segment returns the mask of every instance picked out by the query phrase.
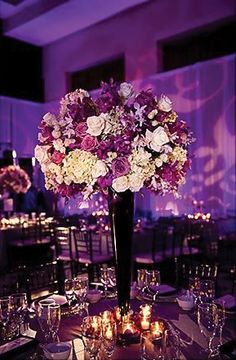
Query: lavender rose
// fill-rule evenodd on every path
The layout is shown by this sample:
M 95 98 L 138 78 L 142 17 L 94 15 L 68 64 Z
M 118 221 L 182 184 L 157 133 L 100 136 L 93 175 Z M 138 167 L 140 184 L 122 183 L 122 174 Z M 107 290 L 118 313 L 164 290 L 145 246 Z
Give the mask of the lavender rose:
M 128 158 L 123 157 L 113 160 L 112 165 L 112 173 L 113 173 L 115 177 L 119 177 L 128 173 L 130 169 L 130 165 L 127 159 Z

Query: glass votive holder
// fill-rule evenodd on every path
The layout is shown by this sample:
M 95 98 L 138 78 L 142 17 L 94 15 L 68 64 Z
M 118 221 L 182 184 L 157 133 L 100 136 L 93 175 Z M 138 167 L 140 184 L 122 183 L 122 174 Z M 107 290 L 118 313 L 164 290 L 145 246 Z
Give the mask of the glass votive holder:
M 141 349 L 141 359 L 146 360 L 159 360 L 164 359 L 164 338 L 161 332 L 158 336 L 154 334 L 150 331 L 144 331 L 141 335 L 140 341 Z
M 145 284 L 146 274 L 146 269 L 138 269 L 137 272 L 137 284 L 139 289 L 142 289 L 143 288 Z
M 150 316 L 148 317 L 144 316 L 146 317 L 140 316 L 140 326 L 142 330 L 149 330 L 151 322 L 151 318 Z
M 150 331 L 153 335 L 158 336 L 160 336 L 164 331 L 164 327 L 163 323 L 158 321 L 153 321 L 155 322 L 151 322 L 150 327 Z

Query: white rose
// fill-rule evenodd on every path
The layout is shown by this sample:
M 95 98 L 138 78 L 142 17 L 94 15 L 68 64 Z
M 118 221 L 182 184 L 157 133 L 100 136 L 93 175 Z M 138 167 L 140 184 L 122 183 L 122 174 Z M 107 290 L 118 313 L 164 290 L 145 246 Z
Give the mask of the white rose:
M 132 84 L 124 82 L 120 84 L 120 91 L 119 89 L 118 94 L 122 97 L 126 99 L 130 97 L 131 96 L 133 92 L 133 88 Z
M 172 110 L 172 101 L 165 95 L 161 95 L 161 97 L 158 102 L 158 106 L 161 111 L 168 112 Z
M 92 174 L 93 178 L 97 178 L 101 176 L 105 176 L 108 170 L 106 165 L 102 160 L 98 160 L 94 166 L 92 170 Z
M 99 136 L 102 132 L 105 126 L 105 113 L 104 115 L 103 113 L 98 116 L 92 116 L 87 118 L 87 127 L 88 125 L 87 133 L 88 133 L 93 136 Z
M 137 174 L 131 174 L 129 177 L 130 189 L 131 191 L 136 192 L 140 190 L 143 186 L 143 181 L 142 177 Z
M 39 162 L 39 163 L 43 164 L 41 163 L 46 163 L 49 159 L 48 152 L 47 152 L 50 147 L 51 146 L 46 145 L 42 146 L 38 145 L 37 144 L 34 151 L 35 153 L 35 157 Z
M 43 137 L 41 133 L 39 133 L 38 136 L 38 140 L 42 143 L 46 140 L 48 139 L 44 137 Z
M 61 134 L 61 132 L 55 129 L 52 131 L 52 136 L 56 139 L 60 138 Z
M 155 129 L 153 133 L 151 131 L 147 130 L 146 133 L 146 139 L 150 142 L 149 147 L 153 150 L 157 152 L 159 152 L 162 146 L 167 143 L 169 142 L 169 140 L 168 136 L 165 131 L 163 127 L 160 126 L 156 129 Z
M 120 177 L 119 177 L 113 180 L 112 185 L 113 189 L 117 192 L 122 192 L 126 191 L 129 187 L 128 178 L 127 176 L 122 176 Z

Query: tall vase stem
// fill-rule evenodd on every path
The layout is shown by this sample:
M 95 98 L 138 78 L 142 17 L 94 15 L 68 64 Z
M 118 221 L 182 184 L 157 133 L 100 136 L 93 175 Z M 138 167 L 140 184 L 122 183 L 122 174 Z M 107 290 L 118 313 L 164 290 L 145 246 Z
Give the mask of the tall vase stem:
M 125 315 L 129 312 L 130 298 L 131 271 L 132 263 L 132 246 L 133 224 L 134 202 L 134 195 L 130 190 L 120 193 L 114 193 L 111 189 L 109 192 L 109 201 L 108 199 L 113 244 L 113 248 L 115 259 L 115 263 L 117 283 L 117 289 L 118 305 L 120 309 L 121 316 Z

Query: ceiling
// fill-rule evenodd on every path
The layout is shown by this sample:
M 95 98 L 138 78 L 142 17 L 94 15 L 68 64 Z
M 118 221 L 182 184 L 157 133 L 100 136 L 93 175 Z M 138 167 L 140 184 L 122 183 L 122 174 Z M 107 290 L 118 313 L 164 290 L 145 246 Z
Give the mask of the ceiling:
M 38 46 L 43 46 L 48 44 L 73 33 L 84 29 L 130 8 L 151 0 L 0 0 L 0 17 L 3 23 L 3 34 Z

